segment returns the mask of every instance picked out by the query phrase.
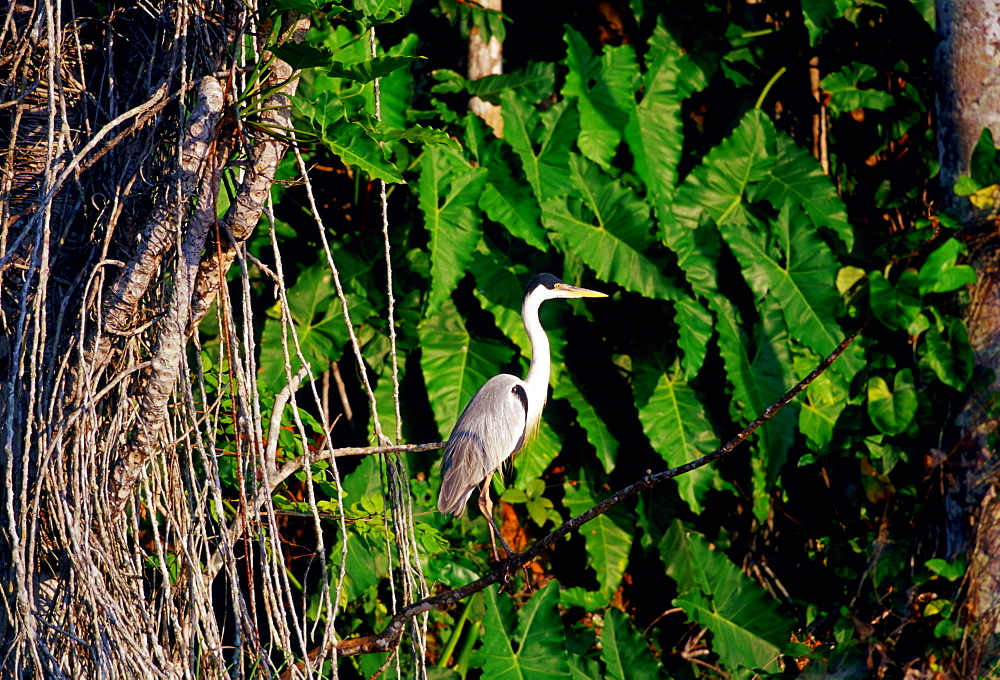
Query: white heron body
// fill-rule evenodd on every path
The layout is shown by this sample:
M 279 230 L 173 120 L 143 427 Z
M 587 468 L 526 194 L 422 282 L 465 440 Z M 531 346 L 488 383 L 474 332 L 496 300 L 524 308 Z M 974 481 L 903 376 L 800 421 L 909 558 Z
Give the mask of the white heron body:
M 459 417 L 448 441 L 441 470 L 443 477 L 438 503 L 439 512 L 461 516 L 472 493 L 481 485 L 480 508 L 491 523 L 491 539 L 494 532 L 499 536 L 492 519 L 492 504 L 489 498 L 489 480 L 507 459 L 519 450 L 538 426 L 546 399 L 551 365 L 549 343 L 538 316 L 539 307 L 546 300 L 558 298 L 589 297 L 607 297 L 602 293 L 567 285 L 550 274 L 538 274 L 529 283 L 522 307 L 522 317 L 532 351 L 530 368 L 524 380 L 510 374 L 502 374 L 489 379 L 477 392 Z M 503 543 L 509 554 L 513 552 Z

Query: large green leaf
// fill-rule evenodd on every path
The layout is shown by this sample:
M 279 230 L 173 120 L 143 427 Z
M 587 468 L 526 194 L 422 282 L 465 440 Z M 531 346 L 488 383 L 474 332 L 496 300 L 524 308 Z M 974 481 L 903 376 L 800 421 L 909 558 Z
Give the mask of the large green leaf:
M 879 76 L 878 70 L 872 65 L 852 62 L 841 69 L 824 77 L 821 82 L 821 87 L 829 96 L 828 106 L 834 115 L 862 108 L 884 111 L 896 101 L 890 93 L 881 90 L 861 87 L 861 83 L 872 80 Z
M 961 319 L 953 318 L 940 329 L 932 327 L 924 335 L 919 351 L 921 369 L 927 368 L 945 384 L 958 390 L 964 390 L 972 375 L 974 367 L 974 357 L 965 326 Z
M 617 608 L 609 608 L 606 613 L 604 626 L 601 632 L 601 658 L 606 667 L 606 673 L 604 677 L 613 680 L 666 680 L 668 676 L 660 662 L 651 654 L 647 643 L 636 630 L 628 616 Z
M 891 389 L 885 379 L 879 376 L 872 377 L 868 383 L 868 413 L 873 423 L 883 433 L 889 435 L 899 434 L 906 430 L 917 414 L 918 400 L 911 369 L 903 369 L 896 373 L 893 386 Z
M 341 305 L 336 296 L 331 273 L 325 264 L 318 264 L 303 269 L 294 285 L 287 290 L 289 312 L 302 353 L 316 375 L 325 370 L 330 362 L 339 358 L 348 337 Z M 276 305 L 268 314 L 262 336 L 260 382 L 270 390 L 277 391 L 287 383 L 282 345 L 282 322 Z M 372 311 L 371 306 L 363 296 L 348 293 L 349 309 L 354 319 L 366 318 Z M 295 374 L 300 366 L 292 336 L 289 333 L 287 341 L 291 362 L 290 374 Z M 343 262 L 349 259 L 345 253 L 341 253 Z
M 495 324 L 511 342 L 519 348 L 523 356 L 530 357 L 531 348 L 520 313 L 524 294 L 524 284 L 530 277 L 522 267 L 515 267 L 500 254 L 491 249 L 484 240 L 479 245 L 473 256 L 471 269 L 476 285 L 474 293 L 483 309 L 493 315 Z
M 778 220 L 771 225 L 771 235 L 754 228 L 727 228 L 720 231 L 741 264 L 745 278 L 760 300 L 772 297 L 780 303 L 790 335 L 823 357 L 831 352 L 843 340 L 843 333 L 834 320 L 842 307 L 835 285 L 836 262 L 828 246 L 816 234 L 813 227 L 800 218 L 793 218 L 787 203 Z M 847 350 L 831 369 L 851 377 L 860 369 L 861 359 L 858 350 Z
M 799 417 L 799 428 L 806 437 L 812 450 L 823 452 L 832 439 L 837 421 L 849 400 L 848 382 L 843 375 L 827 370 L 811 384 L 806 391 L 803 398 L 796 400 L 801 406 Z M 800 346 L 795 351 L 793 363 L 797 376 L 804 376 L 814 369 L 821 359 L 813 352 Z
M 578 116 L 575 107 L 568 107 L 568 100 L 563 100 L 544 113 L 539 113 L 532 104 L 512 91 L 505 91 L 501 96 L 504 124 L 505 138 L 521 160 L 525 175 L 539 201 L 546 197 L 569 193 L 571 187 L 567 171 L 570 148 L 575 140 L 578 128 Z
M 665 243 L 677 256 L 679 266 L 694 289 L 709 298 L 717 295 L 717 265 L 719 250 L 716 232 L 704 223 L 714 223 L 721 228 L 731 225 L 746 225 L 752 221 L 744 204 L 744 197 L 752 182 L 766 179 L 774 163 L 773 154 L 775 135 L 773 124 L 758 110 L 746 114 L 734 132 L 706 155 L 701 164 L 688 174 L 674 196 L 672 220 L 662 216 L 659 222 Z
M 526 441 L 521 451 L 514 456 L 513 464 L 517 472 L 515 483 L 516 488 L 526 489 L 532 480 L 541 478 L 552 462 L 562 449 L 562 441 L 559 436 L 543 418 L 533 436 Z
M 787 330 L 781 318 L 773 312 L 777 303 L 771 299 L 765 304 L 762 322 L 755 330 L 753 343 L 747 341 L 739 324 L 740 315 L 731 302 L 720 296 L 710 300 L 715 314 L 720 353 L 726 369 L 726 377 L 733 387 L 733 416 L 748 424 L 788 390 L 790 379 L 785 373 L 788 339 Z M 794 403 L 785 407 L 759 429 L 752 445 L 754 453 L 764 456 L 772 481 L 786 457 L 795 431 L 795 411 L 797 407 Z
M 812 0 L 802 3 L 803 19 L 809 34 L 809 44 L 815 47 L 832 25 L 838 14 L 835 0 Z
M 661 269 L 643 254 L 651 239 L 652 223 L 647 205 L 627 188 L 600 170 L 598 166 L 580 156 L 572 155 L 569 165 L 573 184 L 581 199 L 563 196 L 545 200 L 542 207 L 543 224 L 553 233 L 559 247 L 575 255 L 595 271 L 602 280 L 615 282 L 628 290 L 653 298 L 676 299 L 680 294 L 674 285 L 661 273 Z
M 348 79 L 360 83 L 369 83 L 376 79 L 384 77 L 398 70 L 424 58 L 417 56 L 393 55 L 385 55 L 350 63 L 333 62 L 326 68 L 331 76 Z
M 575 97 L 580 114 L 579 148 L 586 157 L 604 167 L 608 167 L 622 138 L 622 132 L 628 122 L 630 109 L 635 108 L 634 94 L 639 84 L 639 71 L 632 45 L 605 46 L 601 57 L 595 55 L 587 40 L 580 33 L 568 27 L 564 38 L 567 45 L 566 63 L 568 70 L 563 91 L 564 96 Z
M 671 529 L 661 542 L 661 555 L 670 562 L 688 561 L 682 570 L 673 572 L 687 582 L 678 581 L 679 595 L 672 603 L 682 608 L 691 620 L 711 631 L 713 635 L 711 647 L 734 677 L 747 678 L 751 676 L 749 669 L 756 668 L 777 671 L 781 648 L 789 641 L 793 622 L 777 612 L 777 604 L 762 587 L 742 573 L 722 552 L 714 549 L 702 535 L 684 531 L 680 537 L 676 529 Z M 671 544 L 676 553 L 665 556 L 662 548 Z
M 438 83 L 430 88 L 433 93 L 453 93 L 464 92 L 494 104 L 500 104 L 500 95 L 506 90 L 518 90 L 528 101 L 539 102 L 552 95 L 555 78 L 555 64 L 548 62 L 531 62 L 526 67 L 511 72 L 469 80 L 457 72 L 449 69 L 437 69 L 431 75 Z
M 456 153 L 434 146 L 426 149 L 418 183 L 419 203 L 429 235 L 429 245 L 431 253 L 431 290 L 428 303 L 430 315 L 448 298 L 460 279 L 466 274 L 476 245 L 481 237 L 481 217 L 476 205 L 486 177 L 486 170 L 472 167 Z
M 683 148 L 683 122 L 681 118 L 681 103 L 691 89 L 703 87 L 706 81 L 701 70 L 691 59 L 686 57 L 680 47 L 663 25 L 662 16 L 658 18 L 646 57 L 647 70 L 643 77 L 642 96 L 637 105 L 632 98 L 624 137 L 634 160 L 634 170 L 643 181 L 660 218 L 671 219 L 670 206 L 678 179 L 678 168 Z
M 742 226 L 753 222 L 747 214 L 744 199 L 751 183 L 767 179 L 775 163 L 774 152 L 776 134 L 772 123 L 761 111 L 754 109 L 747 113 L 732 134 L 711 150 L 701 163 L 686 177 L 677 193 L 674 205 L 674 213 L 680 224 L 689 230 L 694 230 L 705 218 L 710 218 L 721 229 L 727 226 Z M 673 241 L 668 233 L 667 242 Z
M 844 243 L 849 251 L 853 247 L 854 239 L 853 228 L 848 219 L 846 208 L 830 178 L 824 174 L 818 161 L 805 149 L 796 144 L 790 136 L 780 132 L 777 138 L 777 159 L 765 180 L 752 187 L 749 195 L 751 199 L 763 198 L 779 209 L 787 202 L 802 206 L 814 225 L 832 229 Z
M 616 523 L 609 512 L 595 518 L 580 528 L 580 534 L 584 537 L 588 558 L 588 565 L 595 571 L 602 595 L 608 600 L 619 587 L 626 568 L 633 538 L 631 534 Z M 586 478 L 575 483 L 567 481 L 564 485 L 565 494 L 564 505 L 572 516 L 578 516 L 595 505 L 601 500 L 593 492 L 592 484 Z
M 682 363 L 684 371 L 684 379 L 689 380 L 699 372 L 706 357 L 713 329 L 713 318 L 711 313 L 695 300 L 691 299 L 680 299 L 675 304 L 675 322 L 679 328 L 679 334 L 678 345 L 683 353 Z
M 918 285 L 920 294 L 950 292 L 967 285 L 975 284 L 976 280 L 975 270 L 970 265 L 956 265 L 957 259 L 964 249 L 960 241 L 954 238 L 949 238 L 929 255 L 920 269 L 918 276 Z
M 618 450 L 620 444 L 610 431 L 604 421 L 584 395 L 580 391 L 568 373 L 564 373 L 555 388 L 552 396 L 557 399 L 566 399 L 577 414 L 577 421 L 586 431 L 588 440 L 595 449 L 597 456 L 606 472 L 610 473 L 614 468 Z
M 514 616 L 509 595 L 497 594 L 498 587 L 491 587 L 484 591 L 486 601 L 482 653 L 484 677 L 494 680 L 551 680 L 572 678 L 565 646 L 565 635 L 558 611 L 558 583 L 553 580 L 546 586 L 533 594 L 530 600 Z
M 381 110 L 383 123 L 394 128 L 405 128 L 411 126 L 413 121 L 407 114 L 414 93 L 414 78 L 411 69 L 398 69 L 380 80 Z M 419 40 L 416 34 L 411 33 L 406 36 L 389 50 L 389 54 L 395 56 L 415 56 Z
M 441 434 L 447 436 L 451 431 L 461 412 L 478 389 L 490 378 L 499 373 L 502 366 L 509 362 L 513 355 L 512 349 L 495 341 L 474 339 L 470 336 L 454 303 L 447 299 L 441 305 L 437 313 L 425 319 L 420 325 L 421 353 L 421 366 L 431 405 Z
M 670 467 L 675 467 L 689 462 L 717 448 L 719 444 L 703 407 L 693 389 L 685 382 L 678 365 L 664 372 L 657 366 L 637 361 L 635 365 L 637 387 L 642 388 L 644 383 L 656 382 L 650 394 L 647 386 L 637 394 L 637 405 L 643 429 L 652 446 Z M 696 514 L 702 512 L 705 492 L 719 485 L 718 469 L 714 466 L 705 466 L 675 479 L 681 496 Z
M 530 245 L 544 252 L 548 250 L 549 246 L 545 231 L 541 221 L 541 211 L 537 201 L 526 186 L 507 176 L 506 181 L 498 182 L 492 180 L 486 184 L 479 200 L 479 206 L 488 216 L 493 221 L 503 225 L 512 235 L 523 240 Z
M 374 179 L 380 179 L 388 183 L 402 183 L 403 179 L 397 168 L 387 160 L 378 143 L 365 128 L 358 124 L 344 120 L 338 120 L 320 131 L 320 138 L 323 144 L 346 164 L 356 166 Z
M 919 317 L 922 307 L 918 286 L 918 276 L 916 270 L 907 267 L 900 275 L 895 285 L 891 284 L 880 271 L 872 271 L 869 277 L 869 298 L 872 314 L 887 327 L 894 330 L 905 330 Z

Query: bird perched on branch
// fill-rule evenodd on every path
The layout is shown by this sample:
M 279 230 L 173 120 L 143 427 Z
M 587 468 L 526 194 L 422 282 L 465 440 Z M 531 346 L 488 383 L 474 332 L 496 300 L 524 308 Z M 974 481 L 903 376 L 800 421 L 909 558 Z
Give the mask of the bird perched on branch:
M 459 418 L 449 438 L 442 467 L 443 478 L 438 501 L 438 511 L 459 517 L 464 513 L 467 502 L 475 489 L 481 485 L 478 506 L 488 521 L 494 558 L 499 561 L 495 538 L 499 538 L 509 557 L 518 555 L 507 544 L 496 525 L 492 515 L 493 506 L 489 489 L 493 475 L 508 458 L 519 451 L 538 426 L 547 396 L 550 368 L 549 342 L 538 316 L 540 305 L 547 300 L 561 298 L 591 298 L 608 297 L 602 293 L 569 285 L 550 274 L 542 273 L 533 277 L 527 287 L 521 313 L 524 325 L 531 347 L 532 356 L 529 371 L 524 380 L 509 374 L 497 375 L 486 382 L 473 397 Z

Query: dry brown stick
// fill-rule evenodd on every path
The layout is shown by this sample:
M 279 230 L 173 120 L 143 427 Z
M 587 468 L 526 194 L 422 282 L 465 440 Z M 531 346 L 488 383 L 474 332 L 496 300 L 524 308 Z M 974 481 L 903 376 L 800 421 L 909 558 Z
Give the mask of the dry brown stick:
M 494 571 L 473 582 L 438 595 L 426 598 L 408 606 L 395 616 L 381 632 L 373 635 L 339 641 L 336 645 L 338 657 L 391 651 L 397 646 L 407 622 L 421 613 L 456 603 L 493 584 L 504 582 L 522 565 L 531 561 L 564 536 L 625 500 L 653 486 L 711 463 L 734 449 L 830 367 L 855 339 L 864 327 L 864 323 L 855 333 L 848 337 L 808 375 L 723 446 L 693 461 L 656 474 L 648 474 L 638 481 L 620 490 L 580 515 L 569 520 L 552 532 L 538 541 L 526 551 L 501 562 Z M 319 648 L 310 651 L 309 658 L 318 657 L 323 650 Z

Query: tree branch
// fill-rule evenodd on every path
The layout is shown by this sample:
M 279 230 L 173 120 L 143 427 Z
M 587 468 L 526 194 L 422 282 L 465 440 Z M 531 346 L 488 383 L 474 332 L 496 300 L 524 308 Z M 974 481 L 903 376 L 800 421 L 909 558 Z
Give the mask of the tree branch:
M 344 640 L 336 643 L 337 656 L 345 656 L 392 651 L 398 645 L 405 626 L 414 616 L 455 603 L 495 583 L 506 582 L 518 568 L 534 559 L 564 536 L 625 500 L 657 484 L 707 465 L 733 450 L 830 367 L 856 338 L 867 324 L 867 320 L 855 333 L 848 337 L 808 375 L 723 446 L 693 461 L 656 474 L 648 474 L 638 481 L 618 491 L 580 515 L 569 520 L 522 553 L 499 563 L 494 571 L 473 582 L 438 595 L 420 600 L 408 606 L 396 615 L 381 632 L 368 636 Z M 308 652 L 310 660 L 319 657 L 323 649 L 317 648 Z M 291 677 L 287 672 L 281 677 Z

